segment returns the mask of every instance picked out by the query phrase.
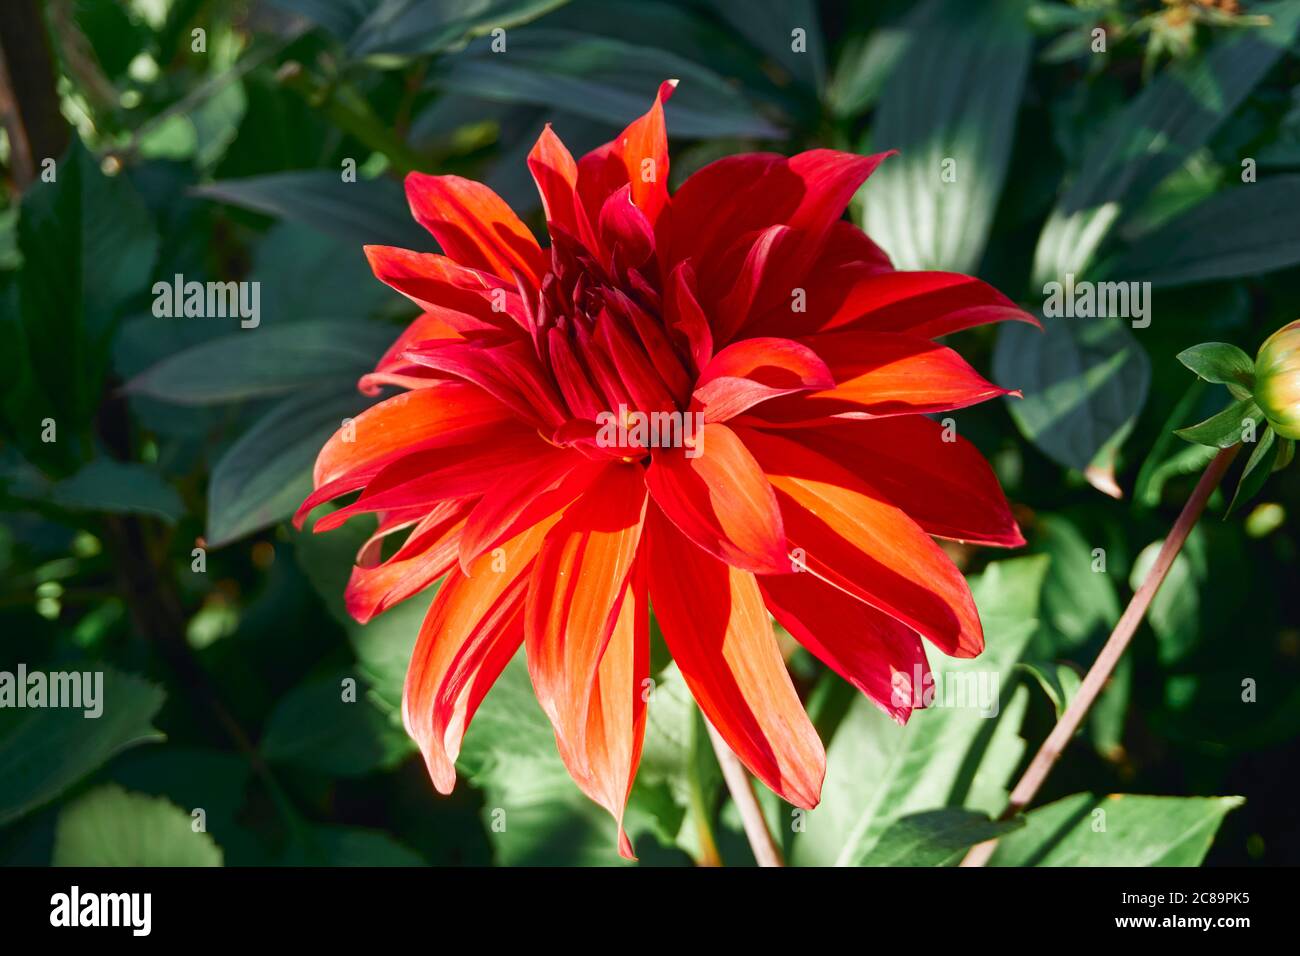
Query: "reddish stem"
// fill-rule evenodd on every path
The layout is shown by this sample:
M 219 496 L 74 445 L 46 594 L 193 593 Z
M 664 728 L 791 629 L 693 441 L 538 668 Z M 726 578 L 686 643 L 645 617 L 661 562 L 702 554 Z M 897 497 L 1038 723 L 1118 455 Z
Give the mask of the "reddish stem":
M 1130 602 L 1074 697 L 1012 791 L 1000 819 L 1007 820 L 1019 813 L 1031 802 L 1112 674 L 1191 531 L 1203 512 L 1211 494 L 1218 485 L 1240 448 L 1240 444 L 1221 450 L 1209 463 L 1158 553 L 1156 560 Z M 998 841 L 991 840 L 971 848 L 960 865 L 968 867 L 985 865 L 991 857 Z

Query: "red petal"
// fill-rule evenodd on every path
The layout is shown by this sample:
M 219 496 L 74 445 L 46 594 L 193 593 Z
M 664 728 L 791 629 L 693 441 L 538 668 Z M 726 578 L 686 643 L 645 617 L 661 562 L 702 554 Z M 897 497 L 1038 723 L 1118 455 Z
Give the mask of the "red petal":
M 572 451 L 555 449 L 527 468 L 516 469 L 499 479 L 474 507 L 460 540 L 459 558 L 462 569 L 466 569 L 480 555 L 529 526 L 563 508 L 585 491 L 600 471 L 599 466 Z
M 485 271 L 512 283 L 517 272 L 537 288 L 546 269 L 545 258 L 535 238 L 509 206 L 494 192 L 482 184 L 456 176 L 432 176 L 412 171 L 405 179 L 407 196 L 414 218 L 433 234 L 447 256 L 464 266 Z
M 609 195 L 625 185 L 631 185 L 631 199 L 651 223 L 655 222 L 667 200 L 669 162 L 663 106 L 674 92 L 676 80 L 661 83 L 654 103 L 648 112 L 628 126 L 616 139 L 584 156 L 578 165 L 579 192 L 589 216 L 594 222 Z
M 778 494 L 791 546 L 809 572 L 908 625 L 951 656 L 975 657 L 984 647 L 981 625 L 966 581 L 938 545 L 898 508 L 876 497 L 871 488 L 831 460 L 785 438 L 746 430 L 743 438 L 762 464 Z
M 345 594 L 347 612 L 362 624 L 422 590 L 447 573 L 455 562 L 460 537 L 470 505 L 462 500 L 442 502 L 413 529 L 404 545 L 386 561 L 374 567 L 354 567 Z
M 805 233 L 804 255 L 815 257 L 833 224 L 839 220 L 852 195 L 889 153 L 864 156 L 817 148 L 789 158 L 771 153 L 743 154 L 724 158 L 707 165 L 688 178 L 675 193 L 669 212 L 656 227 L 667 240 L 665 264 L 672 266 L 686 258 L 695 259 L 697 271 L 710 252 L 726 249 L 735 237 L 782 223 Z
M 541 365 L 532 342 L 526 339 L 495 336 L 491 340 L 481 335 L 466 341 L 441 341 L 426 343 L 408 350 L 405 357 L 416 365 L 441 371 L 477 385 L 514 411 L 521 419 L 532 423 L 535 427 L 553 429 L 567 419 L 567 412 L 547 373 Z
M 985 323 L 1012 320 L 1038 324 L 1036 320 L 987 283 L 962 274 L 943 272 L 888 272 L 867 277 L 853 285 L 832 308 L 826 308 L 817 324 L 819 331 L 846 330 L 907 333 L 918 337 L 933 338 Z M 818 308 L 830 307 L 833 303 L 815 303 Z
M 987 461 L 974 445 L 954 433 L 949 438 L 943 425 L 921 416 L 899 416 L 838 424 L 820 428 L 791 430 L 783 434 L 820 452 L 860 478 L 878 492 L 880 496 L 899 507 L 929 534 L 977 544 L 1018 548 L 1025 543 L 997 479 Z
M 864 418 L 954 410 L 1000 396 L 1016 394 L 985 380 L 955 351 L 922 338 L 897 333 L 839 332 L 806 337 L 800 340 L 825 359 L 837 383 L 834 388 L 784 397 L 768 402 L 754 412 L 755 417 L 771 424 L 820 424 L 829 417 Z
M 820 741 L 805 713 L 785 667 L 754 575 L 715 560 L 684 539 L 655 507 L 647 519 L 650 597 L 667 645 L 700 709 L 745 765 L 780 797 L 797 806 L 811 808 L 818 804 L 826 757 Z
M 677 333 L 693 363 L 694 369 L 699 371 L 706 367 L 713 355 L 713 338 L 708 320 L 694 292 L 694 270 L 689 262 L 683 262 L 674 268 L 669 278 L 667 293 L 665 297 L 665 325 Z
M 688 459 L 682 449 L 656 449 L 645 480 L 656 503 L 683 534 L 708 553 L 736 567 L 764 573 L 783 573 L 791 570 L 781 516 L 772 487 L 743 442 L 726 424 L 706 424 L 694 444 L 699 456 Z
M 920 691 L 927 686 L 929 670 L 921 640 L 914 631 L 888 615 L 840 591 L 809 573 L 797 573 L 775 576 L 759 576 L 759 584 L 767 606 L 775 618 L 801 644 L 879 706 L 890 717 L 901 724 L 906 722 L 914 706 L 920 706 Z
M 434 505 L 444 500 L 482 495 L 500 478 L 517 470 L 533 467 L 553 451 L 552 447 L 526 426 L 512 424 L 492 430 L 463 443 L 412 452 L 387 465 L 372 478 L 356 501 L 322 517 L 316 522 L 315 530 L 319 532 L 339 527 L 357 514 Z
M 618 618 L 600 661 L 589 702 L 583 749 L 574 751 L 557 734 L 557 743 L 566 766 L 583 791 L 612 814 L 618 823 L 619 853 L 626 859 L 636 859 L 623 825 L 624 812 L 640 759 L 646 723 L 647 684 L 649 677 L 649 608 L 643 561 L 636 563 L 619 602 Z
M 540 704 L 552 722 L 563 752 L 585 752 L 588 710 L 600 661 L 615 625 L 641 535 L 646 497 L 642 468 L 612 463 L 546 536 L 534 565 L 525 608 L 525 633 L 529 669 Z
M 595 246 L 591 224 L 577 194 L 578 168 L 571 154 L 547 123 L 529 155 L 527 162 L 540 193 L 547 222 L 558 226 L 594 250 Z
M 500 427 L 514 420 L 509 410 L 476 386 L 459 383 L 446 383 L 437 387 L 401 393 L 364 411 L 327 441 L 318 456 L 314 471 L 315 492 L 304 501 L 294 516 L 294 523 L 300 527 L 307 514 L 319 504 L 363 487 L 386 466 L 412 452 L 464 441 L 487 430 Z
M 788 339 L 774 338 L 753 338 L 734 343 L 721 351 L 701 373 L 693 398 L 705 411 L 705 421 L 724 421 L 767 399 L 796 392 L 833 387 L 834 381 L 830 370 L 818 355 L 806 346 Z
M 445 256 L 431 253 L 420 253 L 394 247 L 368 245 L 364 250 L 375 276 L 456 331 L 499 330 L 522 325 L 523 307 L 514 283 L 479 270 L 464 267 Z M 421 341 L 412 334 L 404 337 L 411 343 Z M 442 338 L 447 336 L 436 334 L 427 338 Z
M 403 719 L 408 733 L 419 745 L 436 789 L 449 794 L 455 783 L 455 762 L 464 733 L 479 703 L 523 641 L 522 613 L 530 565 L 551 522 L 543 522 L 504 545 L 505 555 L 501 560 L 486 554 L 476 564 L 471 578 L 452 568 L 425 617 L 408 669 L 403 698 Z M 497 573 L 492 565 L 506 569 Z

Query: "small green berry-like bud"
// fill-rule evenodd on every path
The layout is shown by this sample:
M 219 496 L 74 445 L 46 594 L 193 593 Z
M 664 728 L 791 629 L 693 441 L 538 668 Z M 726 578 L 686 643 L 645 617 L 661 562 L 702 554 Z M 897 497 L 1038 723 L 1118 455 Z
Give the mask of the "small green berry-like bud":
M 1296 320 L 1274 332 L 1261 346 L 1256 357 L 1254 398 L 1264 413 L 1268 421 L 1279 436 L 1291 439 L 1300 439 L 1300 320 Z

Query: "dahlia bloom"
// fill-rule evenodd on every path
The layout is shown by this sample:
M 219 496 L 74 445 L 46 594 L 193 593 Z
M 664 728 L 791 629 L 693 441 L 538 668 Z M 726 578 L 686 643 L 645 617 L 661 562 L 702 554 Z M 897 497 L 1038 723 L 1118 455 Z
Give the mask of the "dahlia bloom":
M 1026 316 L 991 286 L 951 272 L 894 272 L 885 254 L 841 213 L 883 158 L 816 149 L 789 158 L 766 153 L 729 156 L 699 170 L 670 197 L 663 105 L 676 85 L 669 81 L 649 109 L 616 139 L 576 161 L 548 126 L 527 159 L 543 201 L 551 246 L 545 250 L 516 214 L 486 186 L 454 176 L 409 175 L 405 185 L 414 216 L 437 239 L 443 254 L 370 246 L 366 251 L 376 276 L 424 310 L 361 383 L 363 390 L 402 388 L 327 442 L 315 466 L 315 489 L 296 517 L 349 492 L 360 496 L 315 523 L 322 532 L 364 512 L 378 515 L 378 529 L 359 554 L 346 595 L 349 611 L 362 623 L 443 578 L 420 632 L 406 679 L 403 715 L 438 791 L 451 791 L 461 739 L 481 699 L 522 644 L 538 700 L 553 724 L 560 754 L 577 784 L 618 820 L 620 852 L 633 854 L 621 821 L 643 747 L 649 682 L 650 606 L 687 685 L 704 714 L 748 768 L 786 801 L 808 809 L 818 804 L 825 753 L 787 671 L 771 619 L 901 724 L 916 705 L 913 685 L 928 674 L 923 638 L 948 655 L 971 658 L 983 649 L 981 625 L 965 580 L 932 536 L 1003 547 L 1024 544 L 998 482 L 977 449 L 927 417 L 1006 394 L 933 338 L 975 325 Z M 699 422 L 655 443 L 630 423 L 638 416 Z M 400 531 L 407 537 L 385 560 L 383 539 Z

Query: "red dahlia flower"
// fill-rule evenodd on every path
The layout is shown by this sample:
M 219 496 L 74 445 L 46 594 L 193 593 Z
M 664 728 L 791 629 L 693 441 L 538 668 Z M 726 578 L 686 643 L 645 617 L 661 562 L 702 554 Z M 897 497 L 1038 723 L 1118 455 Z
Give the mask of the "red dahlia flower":
M 360 490 L 359 498 L 316 522 L 322 532 L 359 513 L 377 513 L 379 529 L 361 551 L 347 591 L 348 610 L 362 623 L 444 577 L 418 637 L 406 680 L 403 715 L 439 791 L 450 792 L 462 736 L 482 698 L 522 643 L 538 699 L 553 724 L 561 756 L 578 785 L 619 820 L 619 851 L 632 855 L 621 823 L 645 731 L 651 605 L 684 679 L 706 717 L 751 771 L 788 802 L 808 809 L 818 804 L 825 753 L 794 689 L 773 632 L 772 619 L 900 723 L 912 712 L 915 675 L 928 673 L 921 637 L 957 658 L 979 654 L 984 637 L 966 582 L 931 536 L 999 546 L 1024 543 L 996 479 L 977 449 L 925 417 L 1006 394 L 933 338 L 982 323 L 1027 317 L 988 284 L 949 272 L 894 272 L 884 252 L 841 215 L 850 198 L 883 158 L 818 149 L 791 157 L 752 153 L 721 159 L 695 173 L 670 197 L 663 105 L 675 86 L 665 82 L 650 110 L 614 140 L 576 162 L 548 126 L 527 160 L 542 197 L 551 244 L 548 250 L 490 188 L 455 176 L 409 175 L 405 184 L 413 213 L 440 244 L 443 255 L 372 246 L 366 250 L 376 275 L 424 310 L 361 384 L 405 389 L 362 414 L 323 448 L 299 520 L 320 503 Z M 386 535 L 408 532 L 392 556 L 379 560 Z

